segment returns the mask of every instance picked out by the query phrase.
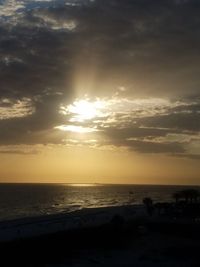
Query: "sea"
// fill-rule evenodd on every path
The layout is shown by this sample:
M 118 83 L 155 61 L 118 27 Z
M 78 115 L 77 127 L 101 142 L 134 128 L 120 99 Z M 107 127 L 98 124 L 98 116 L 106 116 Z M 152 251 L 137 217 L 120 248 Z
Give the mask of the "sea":
M 144 197 L 151 197 L 155 202 L 172 201 L 172 197 L 173 193 L 179 190 L 190 188 L 200 189 L 200 187 L 182 186 L 146 185 L 131 185 L 85 184 L 0 184 L 0 221 L 11 220 L 19 218 L 33 217 L 37 216 L 61 213 L 66 213 L 86 208 L 91 208 L 112 206 L 116 206 L 136 204 L 141 204 Z

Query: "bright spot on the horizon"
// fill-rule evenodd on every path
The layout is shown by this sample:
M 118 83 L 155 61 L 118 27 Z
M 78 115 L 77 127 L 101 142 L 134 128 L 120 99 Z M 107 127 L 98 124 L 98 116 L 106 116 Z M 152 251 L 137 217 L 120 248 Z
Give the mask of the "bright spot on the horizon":
M 63 106 L 61 106 L 61 108 L 60 113 L 65 115 L 70 114 L 72 115 L 70 122 L 83 122 L 89 120 L 91 120 L 97 117 L 101 117 L 106 115 L 101 111 L 105 108 L 105 104 L 104 101 L 100 100 L 92 101 L 94 102 L 87 100 L 89 99 L 85 99 L 83 100 L 77 100 L 72 104 L 68 105 L 67 107 Z
M 77 126 L 73 125 L 61 125 L 56 127 L 55 128 L 55 129 L 59 129 L 59 130 L 72 132 L 81 133 L 89 133 L 97 131 L 97 129 L 88 127 Z
M 66 184 L 67 186 L 78 187 L 93 187 L 98 185 L 94 183 L 74 183 L 72 184 Z

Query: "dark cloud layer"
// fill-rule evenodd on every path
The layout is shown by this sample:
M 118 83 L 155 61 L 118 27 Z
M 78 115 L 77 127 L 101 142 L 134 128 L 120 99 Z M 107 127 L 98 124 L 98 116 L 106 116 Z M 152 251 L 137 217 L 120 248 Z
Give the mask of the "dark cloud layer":
M 200 2 L 196 0 L 185 1 L 177 0 L 132 0 L 58 1 L 18 1 L 19 9 L 15 0 L 10 2 L 8 7 L 5 1 L 0 1 L 0 112 L 4 114 L 0 120 L 0 145 L 19 144 L 35 144 L 62 143 L 68 133 L 53 129 L 58 125 L 67 124 L 69 118 L 59 113 L 60 104 L 69 104 L 75 99 L 77 91 L 77 82 L 83 87 L 88 83 L 90 88 L 83 89 L 83 93 L 89 93 L 93 98 L 97 96 L 104 97 L 112 96 L 122 85 L 125 89 L 123 96 L 130 99 L 159 98 L 169 99 L 172 104 L 179 100 L 186 104 L 169 107 L 164 114 L 145 115 L 141 118 L 134 118 L 134 114 L 129 114 L 129 120 L 121 121 L 122 125 L 110 123 L 107 128 L 96 125 L 108 142 L 118 146 L 126 146 L 134 150 L 146 153 L 165 153 L 198 158 L 198 155 L 187 152 L 188 141 L 183 145 L 180 137 L 180 142 L 163 141 L 159 143 L 156 138 L 176 134 L 199 135 L 200 127 L 200 102 L 199 97 L 200 87 L 200 56 L 199 52 L 200 42 Z M 17 101 L 22 104 L 13 107 L 13 113 L 5 107 L 9 104 Z M 28 110 L 26 101 L 31 105 L 33 109 Z M 14 109 L 21 110 L 21 117 Z

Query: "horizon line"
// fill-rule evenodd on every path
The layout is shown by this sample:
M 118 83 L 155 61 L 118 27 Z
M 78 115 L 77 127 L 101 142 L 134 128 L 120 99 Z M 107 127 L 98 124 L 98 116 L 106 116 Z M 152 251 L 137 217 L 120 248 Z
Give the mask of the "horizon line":
M 0 182 L 0 186 L 2 184 L 45 184 L 55 184 L 72 185 L 91 185 L 117 185 L 121 186 L 125 185 L 134 186 L 140 185 L 153 186 L 200 186 L 200 184 L 166 184 L 146 183 L 112 183 L 107 183 L 93 182 L 95 183 L 89 182 L 74 182 L 76 183 L 68 182 Z

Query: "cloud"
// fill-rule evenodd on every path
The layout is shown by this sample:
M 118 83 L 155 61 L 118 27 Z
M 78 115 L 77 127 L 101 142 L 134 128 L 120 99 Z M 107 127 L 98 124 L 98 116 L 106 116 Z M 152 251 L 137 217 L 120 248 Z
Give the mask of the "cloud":
M 7 145 L 9 146 L 1 146 L 0 149 L 0 154 L 10 154 L 27 155 L 34 155 L 40 153 L 40 152 L 42 148 L 42 147 L 37 145 L 33 146 L 31 146 L 19 145 L 11 146 Z
M 66 129 L 95 129 L 99 145 L 122 146 L 144 153 L 163 153 L 181 155 L 193 155 L 194 147 L 200 141 L 193 136 L 198 136 L 200 129 L 199 71 L 200 67 L 199 49 L 200 41 L 199 1 L 180 1 L 174 0 L 160 1 L 138 0 L 132 1 L 128 0 L 64 1 L 66 0 L 46 1 L 9 0 L 0 2 L 0 139 L 0 145 L 19 144 L 45 144 L 50 143 L 63 144 L 71 133 L 67 131 L 59 131 L 57 127 L 62 127 Z M 99 99 L 105 106 L 94 116 L 81 116 L 73 112 L 74 102 L 80 100 L 90 99 L 95 106 Z
M 80 126 L 70 125 L 61 125 L 54 128 L 57 129 L 64 131 L 74 132 L 77 133 L 75 132 L 80 133 L 88 133 L 98 131 L 94 128 L 84 127 Z
M 12 16 L 14 16 L 19 10 L 24 9 L 24 1 L 17 0 L 19 1 L 11 0 L 3 0 L 5 1 L 0 1 L 2 2 L 0 6 L 0 16 L 1 20 L 3 17 L 4 19 L 7 18 L 12 18 Z
M 185 131 L 200 131 L 200 113 L 198 112 L 194 113 L 175 113 L 153 117 L 146 119 L 143 120 L 143 122 L 146 126 L 157 127 L 164 127 L 173 129 L 177 129 Z
M 33 105 L 32 107 L 32 103 L 31 99 L 27 98 L 20 99 L 22 100 L 4 98 L 0 100 L 0 120 L 10 119 L 24 117 L 32 115 L 34 112 L 35 110 Z
M 133 140 L 129 142 L 129 146 L 132 146 L 132 149 L 143 153 L 166 153 L 172 155 L 170 154 L 179 153 L 184 153 L 185 151 L 183 147 L 178 143 L 174 142 L 175 143 L 158 143 L 147 141 L 139 141 Z
M 198 121 L 193 121 L 192 118 L 195 118 L 194 112 L 199 117 L 199 104 L 185 99 L 185 101 L 170 101 L 166 99 L 156 99 L 150 98 L 140 99 L 120 98 L 120 96 L 114 96 L 110 99 L 99 99 L 93 100 L 86 99 L 80 100 L 76 99 L 74 103 L 64 107 L 62 104 L 60 112 L 64 117 L 67 116 L 68 124 L 55 127 L 57 129 L 75 132 L 80 134 L 88 132 L 97 131 L 97 134 L 95 135 L 97 147 L 107 146 L 124 147 L 128 149 L 137 151 L 141 153 L 162 153 L 170 155 L 193 155 L 195 146 L 200 142 L 199 134 Z M 79 145 L 82 142 L 78 140 Z M 89 117 L 87 112 L 89 110 Z

